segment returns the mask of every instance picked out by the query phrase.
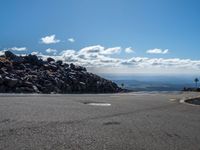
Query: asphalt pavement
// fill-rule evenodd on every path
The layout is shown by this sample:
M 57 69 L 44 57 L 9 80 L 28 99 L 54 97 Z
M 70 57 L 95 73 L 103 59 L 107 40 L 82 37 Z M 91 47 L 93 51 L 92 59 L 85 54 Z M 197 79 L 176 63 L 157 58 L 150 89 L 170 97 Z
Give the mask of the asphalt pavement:
M 139 93 L 113 94 L 80 94 L 58 95 L 26 95 L 4 94 L 0 95 L 0 150 L 65 150 L 151 150 L 200 150 L 200 106 L 196 106 L 179 102 L 183 99 L 200 96 L 198 93 L 145 93 L 141 92 Z

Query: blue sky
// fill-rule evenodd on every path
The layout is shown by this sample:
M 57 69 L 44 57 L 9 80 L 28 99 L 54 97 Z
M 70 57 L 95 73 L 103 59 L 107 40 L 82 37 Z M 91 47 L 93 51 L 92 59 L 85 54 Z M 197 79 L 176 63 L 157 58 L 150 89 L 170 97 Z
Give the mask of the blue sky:
M 160 59 L 166 60 L 175 59 L 185 60 L 190 59 L 190 64 L 196 63 L 195 73 L 200 70 L 199 62 L 192 61 L 199 61 L 200 57 L 199 53 L 200 47 L 200 1 L 198 0 L 0 0 L 0 50 L 16 48 L 26 48 L 26 51 L 17 53 L 23 53 L 40 52 L 44 55 L 59 55 L 63 54 L 63 50 L 73 50 L 78 53 L 81 49 L 93 46 L 101 46 L 105 48 L 103 49 L 120 47 L 120 53 L 114 53 L 105 56 L 108 58 L 125 60 L 138 57 L 152 59 L 157 61 Z M 42 42 L 41 38 L 50 37 L 54 35 L 49 44 Z M 131 49 L 129 53 L 124 50 L 127 48 Z M 100 47 L 94 47 L 98 49 Z M 51 49 L 49 52 L 47 49 Z

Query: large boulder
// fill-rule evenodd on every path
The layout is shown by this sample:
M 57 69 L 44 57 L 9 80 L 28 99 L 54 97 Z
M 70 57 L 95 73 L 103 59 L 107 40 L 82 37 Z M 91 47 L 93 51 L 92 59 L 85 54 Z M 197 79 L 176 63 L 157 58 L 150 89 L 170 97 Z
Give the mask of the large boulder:
M 63 63 L 63 61 L 62 60 L 58 60 L 57 62 L 56 60 L 56 65 L 57 63 L 60 67 Z
M 75 65 L 74 70 L 79 71 L 87 71 L 85 67 L 80 66 L 76 66 Z
M 14 78 L 6 77 L 4 79 L 5 86 L 6 84 L 7 86 L 12 88 L 13 87 L 17 84 L 19 80 Z
M 5 51 L 5 57 L 11 59 L 15 59 L 13 58 L 18 57 L 10 51 Z
M 33 88 L 27 87 L 17 87 L 15 91 L 17 93 L 35 93 L 35 90 Z
M 48 63 L 52 62 L 56 62 L 55 61 L 53 58 L 49 57 L 48 56 L 47 61 Z
M 43 60 L 39 59 L 38 58 L 36 55 L 33 55 L 29 54 L 29 55 L 24 57 L 25 61 L 25 62 L 29 63 L 33 65 L 36 65 L 40 66 L 44 64 Z
M 22 62 L 23 64 L 24 60 L 22 57 L 17 56 L 13 58 L 12 57 L 11 61 L 13 64 L 14 65 L 21 65 Z
M 76 66 L 72 63 L 71 62 L 70 67 L 73 71 L 74 70 Z

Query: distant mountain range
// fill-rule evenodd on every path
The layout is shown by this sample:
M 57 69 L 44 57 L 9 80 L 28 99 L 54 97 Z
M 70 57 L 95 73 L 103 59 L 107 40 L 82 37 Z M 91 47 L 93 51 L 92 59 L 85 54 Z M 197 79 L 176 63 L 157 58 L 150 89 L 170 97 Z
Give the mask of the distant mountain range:
M 155 75 L 143 75 L 145 74 L 139 75 L 126 75 L 128 76 L 122 75 L 111 75 L 105 74 L 101 76 L 103 76 L 106 78 L 111 80 L 118 84 L 118 86 L 124 85 L 123 87 L 130 90 L 137 91 L 179 91 L 183 90 L 184 87 L 194 87 L 195 85 L 193 81 L 195 77 L 195 76 L 190 75 L 186 76 L 181 76 L 175 75 L 169 76 L 159 75 L 161 76 Z

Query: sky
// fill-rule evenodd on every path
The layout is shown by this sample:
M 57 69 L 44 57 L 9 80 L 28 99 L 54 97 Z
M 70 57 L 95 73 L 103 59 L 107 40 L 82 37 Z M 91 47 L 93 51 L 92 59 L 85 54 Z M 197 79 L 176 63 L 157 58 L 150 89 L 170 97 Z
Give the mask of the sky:
M 56 59 L 61 59 L 67 63 L 73 63 L 87 67 L 91 71 L 97 73 L 130 74 L 138 73 L 153 74 L 196 74 L 200 73 L 200 19 L 200 0 L 0 0 L 0 54 L 6 50 L 10 50 L 17 54 L 35 54 L 45 59 L 50 56 Z

